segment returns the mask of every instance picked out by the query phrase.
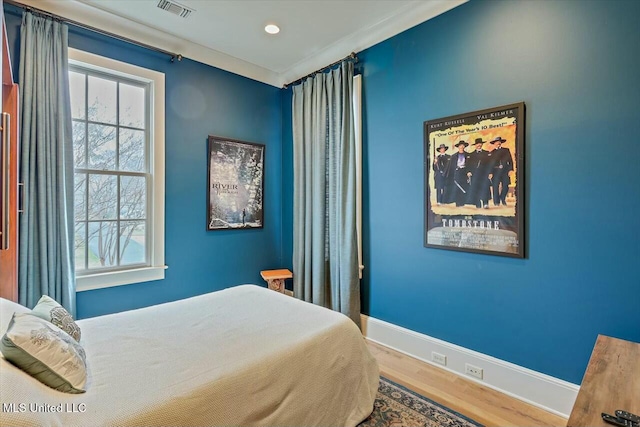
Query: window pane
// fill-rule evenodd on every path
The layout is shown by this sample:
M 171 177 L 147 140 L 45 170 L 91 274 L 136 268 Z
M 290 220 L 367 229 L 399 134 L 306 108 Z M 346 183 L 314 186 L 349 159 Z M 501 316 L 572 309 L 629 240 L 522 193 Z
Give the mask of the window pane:
M 76 173 L 74 178 L 74 219 L 77 221 L 82 220 L 86 220 L 86 174 Z
M 89 120 L 103 123 L 116 124 L 116 117 L 117 113 L 116 102 L 116 92 L 117 82 L 93 76 L 89 76 L 88 85 L 88 106 Z
M 85 75 L 77 72 L 69 72 L 70 97 L 72 118 L 77 119 L 85 119 L 85 95 L 86 91 L 85 80 Z
M 151 84 L 143 83 L 135 76 L 130 79 L 120 72 L 115 64 L 113 72 L 106 68 L 94 68 L 92 64 L 73 63 L 69 78 L 72 116 L 74 177 L 74 202 L 75 254 L 76 270 L 82 274 L 101 272 L 105 269 L 116 271 L 150 265 L 154 238 L 151 227 L 152 207 L 147 193 L 151 187 L 153 164 L 149 127 L 154 104 L 150 104 Z
M 88 129 L 89 168 L 104 170 L 115 170 L 116 166 L 116 128 L 112 126 L 89 124 Z
M 78 270 L 85 269 L 85 262 L 86 240 L 86 233 L 85 222 L 76 222 L 75 227 L 75 237 L 74 241 L 75 255 L 75 269 Z
M 117 221 L 112 221 L 108 222 L 89 222 L 89 254 L 88 264 L 89 268 L 111 267 L 117 265 Z
M 146 177 L 135 177 L 123 176 L 121 179 L 121 183 L 120 214 L 122 219 L 146 219 Z
M 129 171 L 142 172 L 146 172 L 145 163 L 145 132 L 141 131 L 125 129 L 120 129 L 119 144 L 119 169 Z
M 120 93 L 119 125 L 134 127 L 144 129 L 145 127 L 145 91 L 143 87 L 139 87 L 126 84 L 120 83 L 119 87 Z
M 88 199 L 89 207 L 89 219 L 116 219 L 117 211 L 117 177 L 109 175 L 99 175 L 89 174 L 89 195 Z
M 125 222 L 121 222 L 120 239 L 121 261 L 121 265 L 145 263 L 146 261 L 146 242 L 145 223 L 140 221 L 129 221 Z
M 75 167 L 84 168 L 86 165 L 86 159 L 85 152 L 86 148 L 85 137 L 85 126 L 86 126 L 85 122 L 77 121 L 73 121 L 73 139 L 74 159 L 74 163 Z

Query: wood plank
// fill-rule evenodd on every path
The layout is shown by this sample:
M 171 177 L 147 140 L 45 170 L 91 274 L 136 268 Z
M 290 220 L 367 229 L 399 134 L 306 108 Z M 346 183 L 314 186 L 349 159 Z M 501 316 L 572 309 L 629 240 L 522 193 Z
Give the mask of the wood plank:
M 9 51 L 7 34 L 6 33 L 6 25 L 4 21 L 4 13 L 2 13 L 2 36 L 1 40 L 3 53 L 2 58 L 2 84 L 10 86 L 14 84 L 11 61 Z M 7 111 L 5 106 L 3 111 Z
M 275 270 L 264 270 L 260 272 L 263 279 L 267 281 L 277 279 L 288 279 L 293 277 L 292 272 L 287 269 L 279 269 Z
M 602 412 L 614 415 L 615 410 L 623 410 L 640 415 L 640 344 L 606 336 L 599 335 L 596 342 L 575 403 L 568 422 L 568 426 L 611 426 L 602 420 L 601 416 Z
M 8 250 L 0 250 L 0 297 L 17 302 L 18 298 L 18 279 L 17 275 L 18 263 L 18 188 L 18 166 L 19 156 L 18 133 L 18 85 L 15 84 L 10 86 L 6 85 L 2 85 L 3 93 L 3 109 L 11 114 L 10 125 L 10 132 L 9 155 L 10 159 L 9 178 L 9 211 Z
M 369 349 L 379 363 L 381 375 L 453 410 L 458 412 L 487 426 L 564 426 L 567 421 L 563 418 L 464 378 L 460 376 L 370 341 L 367 341 Z
M 9 84 L 2 84 L 2 111 L 11 113 L 9 139 L 9 156 L 10 160 L 9 177 L 9 211 L 8 250 L 0 250 L 0 297 L 14 301 L 18 301 L 18 279 L 17 275 L 18 261 L 18 202 L 18 195 L 19 135 L 19 122 L 18 118 L 19 106 L 18 96 L 19 92 L 18 85 L 12 83 L 11 71 L 8 47 L 6 41 L 6 30 L 3 18 L 2 22 L 3 44 L 3 83 L 8 80 Z

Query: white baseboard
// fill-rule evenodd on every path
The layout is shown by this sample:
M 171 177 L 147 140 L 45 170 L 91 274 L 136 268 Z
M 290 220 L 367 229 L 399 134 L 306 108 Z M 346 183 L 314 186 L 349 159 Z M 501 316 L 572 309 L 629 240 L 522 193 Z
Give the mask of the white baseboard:
M 449 371 L 518 399 L 565 418 L 568 418 L 579 390 L 579 386 L 533 370 L 468 349 L 365 315 L 361 315 L 363 335 L 368 339 L 425 362 Z M 465 363 L 469 363 L 483 369 L 483 381 L 465 374 Z M 431 354 L 433 350 L 446 356 L 446 366 L 432 362 Z

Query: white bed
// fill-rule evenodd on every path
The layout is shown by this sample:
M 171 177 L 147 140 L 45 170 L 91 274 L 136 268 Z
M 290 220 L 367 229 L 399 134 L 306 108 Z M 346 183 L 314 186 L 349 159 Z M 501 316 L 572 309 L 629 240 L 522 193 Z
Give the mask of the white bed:
M 147 308 L 77 321 L 82 330 L 81 342 L 86 352 L 89 375 L 86 394 L 67 394 L 51 389 L 4 360 L 0 359 L 0 409 L 7 409 L 9 404 L 26 404 L 26 411 L 0 412 L 0 424 L 15 426 L 32 425 L 87 426 L 162 425 L 355 426 L 371 413 L 378 386 L 378 368 L 357 327 L 345 316 L 257 286 L 242 285 L 221 291 Z M 0 334 L 4 334 L 14 311 L 24 312 L 28 309 L 3 299 L 0 306 Z M 61 406 L 62 413 L 30 411 L 30 404 Z

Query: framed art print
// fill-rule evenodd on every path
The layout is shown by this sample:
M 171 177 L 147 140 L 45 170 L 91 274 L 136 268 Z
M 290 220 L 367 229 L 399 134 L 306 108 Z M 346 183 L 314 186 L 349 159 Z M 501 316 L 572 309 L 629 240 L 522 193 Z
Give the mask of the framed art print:
M 264 224 L 263 212 L 264 162 L 265 145 L 241 141 L 209 135 L 208 142 L 208 181 L 207 204 L 207 230 L 245 229 L 262 228 Z
M 524 258 L 524 128 L 525 106 L 522 102 L 494 108 L 426 121 L 424 125 L 425 191 L 425 247 L 498 255 Z

